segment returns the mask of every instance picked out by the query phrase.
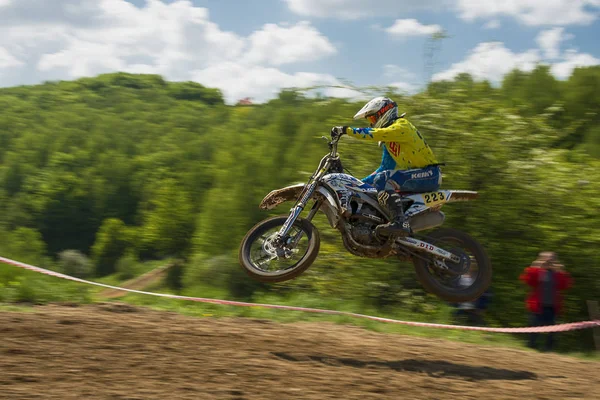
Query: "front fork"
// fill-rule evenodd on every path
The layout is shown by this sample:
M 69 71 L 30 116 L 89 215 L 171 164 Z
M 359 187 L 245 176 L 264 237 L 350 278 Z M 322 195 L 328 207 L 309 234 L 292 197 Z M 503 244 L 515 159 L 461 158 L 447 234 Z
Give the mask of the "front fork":
M 301 213 L 304 209 L 307 203 L 312 196 L 318 184 L 314 182 L 307 185 L 304 194 L 300 200 L 291 210 L 289 215 L 287 219 L 281 228 L 278 233 L 279 238 L 285 238 L 288 234 L 291 228 Z M 312 219 L 318 210 L 318 208 L 313 207 L 313 208 L 307 218 L 308 220 Z
M 291 228 L 301 213 L 314 192 L 316 185 L 308 186 L 305 193 L 297 204 L 290 210 L 290 214 L 281 228 L 277 233 L 273 241 L 274 247 L 274 258 L 289 258 L 293 253 L 304 233 L 302 229 L 295 235 L 291 237 L 288 237 Z M 313 206 L 306 219 L 310 221 L 318 211 L 321 205 L 322 200 L 317 200 Z

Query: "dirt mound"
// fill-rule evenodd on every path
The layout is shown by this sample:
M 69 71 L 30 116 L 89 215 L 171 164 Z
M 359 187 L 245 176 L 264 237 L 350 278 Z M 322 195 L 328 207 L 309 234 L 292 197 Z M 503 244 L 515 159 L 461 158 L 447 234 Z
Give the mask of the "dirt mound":
M 507 399 L 522 398 L 565 399 L 600 398 L 599 363 L 582 361 L 568 357 L 492 347 L 481 347 L 453 342 L 396 335 L 384 335 L 349 326 L 308 323 L 283 324 L 255 319 L 197 319 L 170 313 L 113 304 L 103 304 L 82 307 L 46 306 L 36 308 L 34 312 L 0 312 L 0 397 L 4 399 L 293 399 Z

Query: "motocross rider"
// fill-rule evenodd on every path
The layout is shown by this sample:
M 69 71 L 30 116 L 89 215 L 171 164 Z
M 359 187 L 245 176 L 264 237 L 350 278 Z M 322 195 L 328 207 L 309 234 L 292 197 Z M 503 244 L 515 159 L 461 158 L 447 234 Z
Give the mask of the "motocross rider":
M 391 222 L 377 226 L 377 232 L 387 236 L 404 237 L 411 234 L 410 224 L 405 216 L 401 197 L 399 193 L 426 192 L 438 190 L 442 180 L 440 167 L 430 147 L 416 128 L 406 119 L 398 115 L 398 106 L 393 100 L 383 97 L 376 97 L 368 102 L 354 116 L 354 120 L 364 118 L 370 122 L 370 128 L 357 128 L 345 126 L 337 126 L 332 128 L 331 133 L 332 138 L 338 138 L 342 135 L 347 134 L 357 138 L 373 141 L 379 141 L 383 148 L 382 162 L 379 168 L 362 181 L 377 188 L 379 204 L 388 211 L 391 217 Z

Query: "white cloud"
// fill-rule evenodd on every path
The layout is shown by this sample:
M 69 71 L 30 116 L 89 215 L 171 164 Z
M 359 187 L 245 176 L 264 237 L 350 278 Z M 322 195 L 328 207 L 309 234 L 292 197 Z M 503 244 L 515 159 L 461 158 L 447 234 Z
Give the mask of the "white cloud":
M 424 25 L 415 19 L 397 19 L 391 27 L 384 30 L 388 33 L 394 37 L 399 37 L 420 36 L 431 35 L 442 31 L 441 26 L 437 25 Z
M 38 63 L 38 70 L 45 71 L 57 68 L 67 68 L 70 76 L 79 77 L 93 75 L 95 71 L 114 70 L 118 70 L 122 71 L 126 69 L 126 64 L 118 57 L 114 55 L 116 51 L 113 45 L 101 43 L 85 42 L 76 39 L 72 39 L 68 49 L 63 50 L 50 54 L 44 54 L 40 59 Z
M 381 0 L 377 1 L 369 0 L 283 0 L 287 3 L 290 10 L 297 14 L 304 16 L 327 18 L 336 18 L 352 20 L 380 15 L 386 16 L 397 15 L 410 10 L 424 9 L 433 10 L 439 10 L 443 7 L 452 3 L 457 0 L 422 0 L 418 1 L 408 0 Z
M 462 18 L 469 21 L 479 18 L 491 18 L 501 16 L 509 16 L 515 18 L 524 24 L 533 26 L 548 25 L 589 24 L 597 19 L 600 0 L 456 0 L 456 6 Z
M 210 19 L 208 9 L 194 6 L 190 0 L 147 0 L 143 7 L 138 7 L 124 0 L 54 0 L 50 2 L 35 0 L 21 0 L 12 3 L 0 0 L 4 6 L 0 10 L 0 66 L 3 72 L 0 76 L 0 86 L 18 83 L 33 83 L 49 79 L 63 79 L 94 75 L 117 70 L 138 73 L 158 73 L 171 80 L 188 80 L 195 76 L 204 78 L 223 66 L 236 71 L 236 76 L 228 75 L 236 85 L 215 76 L 213 80 L 202 79 L 206 85 L 221 88 L 228 99 L 235 100 L 232 96 L 240 92 L 256 98 L 265 97 L 260 91 L 272 91 L 284 86 L 323 80 L 331 81 L 331 76 L 301 73 L 286 74 L 270 66 L 317 60 L 337 52 L 332 43 L 307 21 L 286 25 L 268 24 L 246 37 L 223 30 Z M 248 80 L 241 83 L 239 76 Z M 22 82 L 25 75 L 28 81 Z
M 4 68 L 20 66 L 24 63 L 22 62 L 16 58 L 4 48 L 0 46 L 0 68 Z
M 419 89 L 418 85 L 406 82 L 394 82 L 387 85 L 390 86 L 398 90 L 398 91 L 410 94 L 415 94 L 418 90 Z
M 399 78 L 411 80 L 417 76 L 412 72 L 403 67 L 396 65 L 391 64 L 387 64 L 383 66 L 383 76 L 386 78 L 390 78 L 395 79 Z
M 433 80 L 450 80 L 462 73 L 468 73 L 477 79 L 487 79 L 494 83 L 499 83 L 503 76 L 515 68 L 527 72 L 533 70 L 542 60 L 540 54 L 542 50 L 546 54 L 546 58 L 554 61 L 546 64 L 550 65 L 552 74 L 559 79 L 567 79 L 576 67 L 600 65 L 600 59 L 586 53 L 580 53 L 574 49 L 570 49 L 561 54 L 559 47 L 560 42 L 573 36 L 564 33 L 561 28 L 543 31 L 536 40 L 542 49 L 531 49 L 521 53 L 515 53 L 508 49 L 500 42 L 491 42 L 481 43 L 472 50 L 463 61 L 453 64 L 448 70 L 433 75 Z
M 516 68 L 526 71 L 531 71 L 540 60 L 539 50 L 531 50 L 521 53 L 514 53 L 505 47 L 503 43 L 499 42 L 485 42 L 478 45 L 469 54 L 465 60 L 454 64 L 447 70 L 434 75 L 432 80 L 451 80 L 457 75 L 464 72 L 471 74 L 475 79 L 486 79 L 492 82 L 499 82 L 505 74 Z
M 287 74 L 275 68 L 255 65 L 246 65 L 230 61 L 192 72 L 193 80 L 205 85 L 218 87 L 222 89 L 230 102 L 245 97 L 251 97 L 260 102 L 272 97 L 282 88 L 299 87 L 308 87 L 316 85 L 334 85 L 339 83 L 334 77 L 326 74 L 304 73 Z
M 600 65 L 600 59 L 586 53 L 578 53 L 574 50 L 567 50 L 563 56 L 562 61 L 556 63 L 551 66 L 552 73 L 559 79 L 567 79 L 576 67 L 582 67 Z
M 266 63 L 274 65 L 278 65 L 302 61 L 312 61 L 320 58 L 324 56 L 335 54 L 336 50 L 326 37 L 324 36 L 307 21 L 304 21 L 290 27 L 283 27 L 273 24 L 267 24 L 263 26 L 261 30 L 253 33 L 249 36 L 250 49 L 245 56 L 245 61 L 253 63 Z
M 512 17 L 527 25 L 555 25 L 588 24 L 596 20 L 600 6 L 600 0 L 422 0 L 418 1 L 410 0 L 380 0 L 375 2 L 371 0 L 284 0 L 294 13 L 304 16 L 327 18 L 358 19 L 379 16 L 396 17 L 408 11 L 421 10 L 454 10 L 464 19 L 470 21 L 481 18 L 485 19 L 503 16 Z M 496 23 L 492 23 L 490 30 L 494 28 Z
M 146 64 L 152 66 L 153 72 L 163 74 L 172 79 L 185 79 L 189 74 L 189 68 L 218 62 L 240 56 L 245 44 L 244 39 L 233 33 L 223 31 L 208 19 L 207 9 L 195 7 L 188 1 L 178 1 L 168 4 L 158 0 L 148 0 L 144 8 L 138 8 L 123 0 L 55 0 L 53 7 L 43 7 L 39 15 L 30 14 L 27 8 L 31 6 L 32 0 L 21 0 L 9 8 L 7 13 L 0 13 L 0 21 L 8 17 L 10 26 L 0 36 L 6 39 L 5 46 L 19 47 L 28 42 L 25 52 L 31 62 L 38 66 L 41 79 L 46 71 L 60 70 L 65 76 L 71 78 L 118 70 L 129 70 L 130 65 Z M 60 33 L 56 35 L 39 35 L 44 29 Z
M 351 88 L 341 87 L 329 87 L 324 90 L 324 95 L 331 97 L 345 98 L 354 101 L 370 99 L 370 95 L 357 90 Z
M 417 75 L 403 67 L 396 65 L 391 64 L 383 65 L 383 76 L 388 82 L 391 81 L 393 82 L 385 84 L 394 88 L 400 91 L 412 94 L 417 92 L 418 86 L 414 82 L 417 77 Z
M 497 20 L 491 20 L 484 24 L 484 29 L 497 29 L 501 27 L 501 23 Z
M 555 59 L 559 57 L 560 51 L 560 43 L 573 37 L 572 35 L 564 33 L 564 28 L 560 27 L 556 27 L 551 29 L 545 30 L 539 33 L 537 37 L 536 36 L 536 41 L 540 47 L 544 52 L 545 58 L 550 59 Z

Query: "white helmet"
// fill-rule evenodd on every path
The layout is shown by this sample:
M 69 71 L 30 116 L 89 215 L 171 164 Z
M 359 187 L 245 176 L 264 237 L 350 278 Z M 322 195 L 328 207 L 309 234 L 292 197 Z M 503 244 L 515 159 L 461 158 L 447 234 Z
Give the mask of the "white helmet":
M 385 127 L 391 122 L 398 118 L 398 111 L 397 104 L 391 99 L 384 97 L 376 97 L 371 100 L 358 111 L 354 117 L 355 121 L 356 119 L 367 118 L 369 121 L 371 127 L 378 128 Z

